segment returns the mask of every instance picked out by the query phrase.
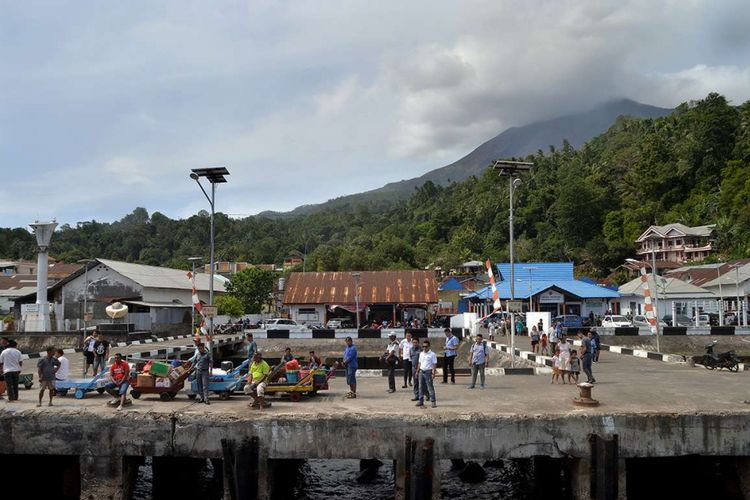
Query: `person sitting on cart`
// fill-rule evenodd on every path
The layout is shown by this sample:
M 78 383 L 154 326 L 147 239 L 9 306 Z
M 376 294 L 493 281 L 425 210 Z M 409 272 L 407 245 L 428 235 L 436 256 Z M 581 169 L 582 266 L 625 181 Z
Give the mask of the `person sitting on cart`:
M 122 353 L 116 353 L 114 357 L 114 361 L 109 370 L 111 381 L 105 385 L 105 389 L 114 399 L 108 404 L 113 405 L 119 401 L 119 405 L 116 410 L 122 410 L 126 399 L 127 391 L 129 387 L 128 376 L 129 378 L 130 368 L 128 363 L 122 359 Z
M 250 365 L 248 377 L 248 384 L 245 389 L 245 393 L 250 395 L 253 399 L 252 408 L 258 408 L 263 409 L 271 406 L 271 403 L 265 401 L 265 391 L 267 383 L 267 379 L 270 374 L 271 369 L 266 361 L 262 359 L 262 353 L 256 352 L 253 358 L 253 363 Z
M 319 368 L 321 368 L 323 365 L 322 359 L 318 356 L 316 355 L 314 351 L 310 351 L 309 354 L 310 358 L 309 359 L 309 369 L 312 370 Z
M 291 351 L 291 348 L 287 347 L 285 350 L 285 353 L 282 359 L 283 362 L 286 363 L 295 359 Z

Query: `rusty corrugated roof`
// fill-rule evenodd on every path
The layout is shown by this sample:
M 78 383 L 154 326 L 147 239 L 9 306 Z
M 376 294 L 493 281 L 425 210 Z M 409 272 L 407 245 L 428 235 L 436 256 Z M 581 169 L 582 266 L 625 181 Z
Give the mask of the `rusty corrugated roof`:
M 437 284 L 433 271 L 362 271 L 360 275 L 359 283 L 360 289 L 360 302 L 364 304 L 421 304 L 438 302 Z M 287 282 L 284 297 L 284 304 L 355 304 L 355 281 L 351 272 L 310 272 L 304 273 L 296 272 L 291 274 Z

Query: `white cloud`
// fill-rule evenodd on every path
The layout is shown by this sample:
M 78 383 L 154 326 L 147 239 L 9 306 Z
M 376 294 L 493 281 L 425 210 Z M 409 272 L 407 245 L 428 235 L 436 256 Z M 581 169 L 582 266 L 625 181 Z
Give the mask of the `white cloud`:
M 449 1 L 377 2 L 353 0 L 334 2 L 132 2 L 120 5 L 70 5 L 56 9 L 21 3 L 8 8 L 0 22 L 0 145 L 5 163 L 0 225 L 22 224 L 39 205 L 62 218 L 112 220 L 138 205 L 178 217 L 203 207 L 200 194 L 186 176 L 190 168 L 223 163 L 231 170 L 230 184 L 221 187 L 220 209 L 230 213 L 252 213 L 267 209 L 288 209 L 412 177 L 453 161 L 507 127 L 580 110 L 607 99 L 629 97 L 655 105 L 672 106 L 717 90 L 737 104 L 750 97 L 750 11 L 743 2 L 667 1 L 657 7 L 647 0 L 616 2 L 479 0 L 459 3 Z M 131 173 L 118 182 L 107 182 L 123 170 Z

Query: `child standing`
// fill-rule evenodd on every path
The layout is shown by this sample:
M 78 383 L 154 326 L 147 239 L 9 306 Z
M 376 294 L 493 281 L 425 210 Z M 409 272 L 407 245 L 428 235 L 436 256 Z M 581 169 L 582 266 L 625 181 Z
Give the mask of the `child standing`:
M 580 360 L 577 356 L 577 351 L 572 349 L 570 360 L 570 369 L 568 373 L 568 382 L 571 383 L 574 379 L 576 384 L 578 383 L 579 374 L 580 370 Z
M 552 375 L 551 384 L 553 384 L 557 381 L 558 384 L 560 381 L 560 362 L 559 351 L 557 351 L 552 358 L 552 363 L 553 363 L 552 367 L 553 371 Z
M 546 332 L 541 335 L 540 345 L 541 347 L 540 354 L 545 355 L 549 355 L 548 338 Z

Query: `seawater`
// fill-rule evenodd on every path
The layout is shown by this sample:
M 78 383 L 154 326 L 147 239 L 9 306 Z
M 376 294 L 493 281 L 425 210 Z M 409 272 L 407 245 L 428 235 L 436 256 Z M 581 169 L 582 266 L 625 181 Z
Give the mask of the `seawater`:
M 357 483 L 355 479 L 360 471 L 359 460 L 334 459 L 297 461 L 296 466 L 284 466 L 277 476 L 277 482 L 274 486 L 274 500 L 285 500 L 291 498 L 298 500 L 318 500 L 323 496 L 331 496 L 339 500 L 389 500 L 394 498 L 395 477 L 391 461 L 384 461 L 373 481 L 363 484 Z M 484 481 L 472 484 L 462 481 L 448 460 L 441 460 L 441 497 L 447 499 L 457 499 L 472 498 L 478 500 L 523 499 L 528 498 L 530 471 L 527 463 L 509 460 L 495 462 L 484 468 L 488 475 Z M 206 460 L 205 466 L 201 468 L 194 498 L 208 500 L 221 500 L 224 496 L 217 485 L 221 485 L 221 480 L 215 476 L 216 472 L 210 461 Z M 134 490 L 134 500 L 158 500 L 162 498 L 173 498 L 167 493 L 161 496 L 154 494 L 152 460 L 148 457 L 139 469 Z

